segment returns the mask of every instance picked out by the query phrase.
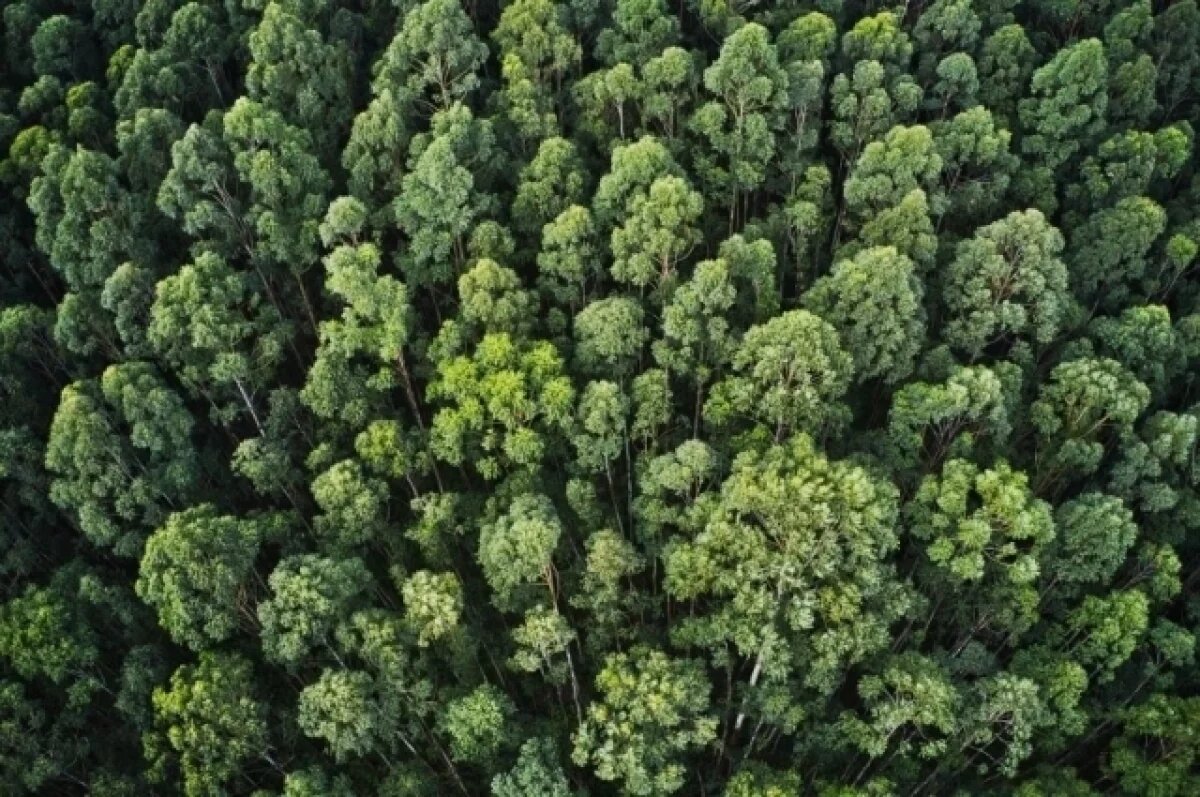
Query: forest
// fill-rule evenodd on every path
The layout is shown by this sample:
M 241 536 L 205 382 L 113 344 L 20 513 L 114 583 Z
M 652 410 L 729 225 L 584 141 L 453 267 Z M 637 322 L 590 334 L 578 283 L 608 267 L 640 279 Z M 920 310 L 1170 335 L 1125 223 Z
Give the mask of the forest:
M 0 10 L 0 788 L 2 797 L 666 797 L 1000 797 L 1191 797 L 1200 794 L 1200 189 L 1200 7 L 1189 0 L 435 0 L 6 0 Z

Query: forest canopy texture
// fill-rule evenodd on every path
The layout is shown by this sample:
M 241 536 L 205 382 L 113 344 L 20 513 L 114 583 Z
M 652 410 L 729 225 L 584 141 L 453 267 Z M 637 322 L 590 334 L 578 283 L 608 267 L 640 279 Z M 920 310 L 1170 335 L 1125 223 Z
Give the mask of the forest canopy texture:
M 897 6 L 857 0 L 342 0 L 11 0 L 0 16 L 0 796 L 561 797 L 1195 796 L 1200 793 L 1200 390 L 1200 182 L 1194 157 L 1200 113 L 1200 10 L 1194 0 L 914 0 Z

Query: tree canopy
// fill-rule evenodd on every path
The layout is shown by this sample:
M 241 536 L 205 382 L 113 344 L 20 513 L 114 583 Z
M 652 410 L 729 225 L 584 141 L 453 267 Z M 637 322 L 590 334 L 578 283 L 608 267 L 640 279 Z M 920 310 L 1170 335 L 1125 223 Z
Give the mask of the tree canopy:
M 1191 797 L 1200 791 L 1200 214 L 1200 7 L 1195 0 L 930 0 L 884 4 L 835 0 L 7 0 L 0 16 L 0 796 L 467 797 L 885 797 Z

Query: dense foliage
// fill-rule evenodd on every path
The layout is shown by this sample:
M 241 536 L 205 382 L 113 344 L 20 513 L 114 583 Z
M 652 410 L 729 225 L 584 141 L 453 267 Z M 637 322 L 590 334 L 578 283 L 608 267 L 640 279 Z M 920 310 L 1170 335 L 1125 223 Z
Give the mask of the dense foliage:
M 1200 394 L 1200 177 L 1194 157 L 1200 114 L 1200 8 L 1195 0 L 921 0 L 889 6 L 852 0 L 342 0 L 11 0 L 0 18 L 0 795 L 343 797 L 666 795 L 877 797 L 884 795 L 1200 795 Z

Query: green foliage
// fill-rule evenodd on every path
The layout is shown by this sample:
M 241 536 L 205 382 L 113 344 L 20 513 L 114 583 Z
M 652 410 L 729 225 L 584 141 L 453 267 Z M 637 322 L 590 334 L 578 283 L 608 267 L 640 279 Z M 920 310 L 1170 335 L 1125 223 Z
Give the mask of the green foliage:
M 262 628 L 263 653 L 269 660 L 292 667 L 299 665 L 321 645 L 327 645 L 338 622 L 349 613 L 350 603 L 369 586 L 370 577 L 360 559 L 334 559 L 310 555 L 298 555 L 281 560 L 269 577 L 270 597 L 258 605 L 258 618 Z
M 186 497 L 197 479 L 197 457 L 189 439 L 194 421 L 180 399 L 147 363 L 133 362 L 107 367 L 100 379 L 77 382 L 65 388 L 50 428 L 46 451 L 46 467 L 55 476 L 50 485 L 50 499 L 73 516 L 79 527 L 95 544 L 113 548 L 118 555 L 137 557 L 149 529 L 158 525 L 178 500 Z
M 236 654 L 203 651 L 197 665 L 183 665 L 172 674 L 169 687 L 155 689 L 153 696 L 155 730 L 146 740 L 147 752 L 154 766 L 150 774 L 161 778 L 166 776 L 165 766 L 175 759 L 182 776 L 184 793 L 190 797 L 223 793 L 227 782 L 234 778 L 245 763 L 265 753 L 267 745 L 266 706 L 255 698 L 253 691 L 253 672 L 249 662 Z
M 1200 287 L 1200 184 L 1194 159 L 1200 118 L 1200 13 L 1196 1 L 940 0 L 893 6 L 837 0 L 407 0 L 322 3 L 315 0 L 10 0 L 0 12 L 0 795 L 343 797 L 690 795 L 781 797 L 1193 795 L 1197 782 L 1200 490 Z
M 1052 341 L 1069 314 L 1072 300 L 1068 289 L 1066 268 L 1058 256 L 1064 247 L 1062 237 L 1036 209 L 1014 214 L 977 230 L 972 239 L 958 244 L 943 293 L 950 319 L 945 335 L 950 344 L 975 357 L 996 344 L 1015 340 L 1042 347 Z
M 860 251 L 853 259 L 836 263 L 830 275 L 817 281 L 805 296 L 806 306 L 833 325 L 839 334 L 843 347 L 853 357 L 856 382 L 879 377 L 888 382 L 897 382 L 911 373 L 919 342 L 923 335 L 921 299 L 922 287 L 914 275 L 912 262 L 892 248 L 873 248 Z
M 848 388 L 853 360 L 841 349 L 836 329 L 805 309 L 786 312 L 769 321 L 748 330 L 732 359 L 733 375 L 718 385 L 705 408 L 706 417 L 718 424 L 740 415 L 767 426 L 779 442 L 787 432 L 820 432 L 826 425 L 839 419 L 842 414 L 839 400 Z
M 587 717 L 575 735 L 572 759 L 578 765 L 594 763 L 597 777 L 605 781 L 619 781 L 626 792 L 635 795 L 672 794 L 683 786 L 687 773 L 676 757 L 692 748 L 707 744 L 715 737 L 716 721 L 705 715 L 708 687 L 696 662 L 686 659 L 674 659 L 659 650 L 642 646 L 625 653 L 610 654 L 596 678 L 596 686 L 601 698 L 589 707 Z
M 154 532 L 147 541 L 136 586 L 138 596 L 157 611 L 160 624 L 175 641 L 200 651 L 231 636 L 251 612 L 255 560 L 261 546 L 286 528 L 286 519 L 278 517 L 244 519 L 218 515 L 215 506 L 204 504 L 169 516 L 163 526 Z
M 305 687 L 298 700 L 297 723 L 305 735 L 322 741 L 336 761 L 342 761 L 350 757 L 367 753 L 374 747 L 381 732 L 382 719 L 373 700 L 373 681 L 366 672 L 325 669 L 315 682 Z

